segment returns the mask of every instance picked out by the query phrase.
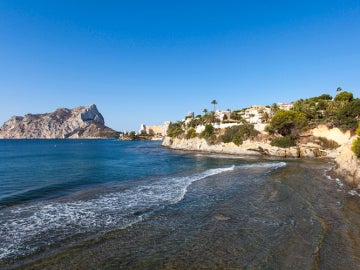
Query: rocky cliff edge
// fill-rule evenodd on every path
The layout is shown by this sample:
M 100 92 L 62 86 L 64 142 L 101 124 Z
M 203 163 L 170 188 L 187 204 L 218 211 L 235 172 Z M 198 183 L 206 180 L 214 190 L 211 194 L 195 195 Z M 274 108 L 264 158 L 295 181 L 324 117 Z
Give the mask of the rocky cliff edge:
M 359 189 L 360 187 L 360 162 L 351 150 L 351 146 L 356 137 L 349 132 L 343 132 L 336 128 L 330 129 L 322 125 L 310 131 L 310 136 L 317 137 L 323 137 L 336 142 L 340 145 L 337 149 L 325 149 L 320 146 L 313 143 L 303 143 L 295 147 L 282 148 L 271 146 L 268 141 L 262 141 L 248 140 L 243 142 L 243 144 L 238 146 L 233 143 L 222 143 L 211 145 L 203 138 L 184 139 L 165 137 L 163 141 L 163 146 L 173 149 L 189 151 L 199 151 L 215 153 L 242 155 L 256 155 L 282 157 L 300 157 L 309 158 L 320 157 L 334 159 L 336 162 L 335 171 L 343 176 L 350 185 Z

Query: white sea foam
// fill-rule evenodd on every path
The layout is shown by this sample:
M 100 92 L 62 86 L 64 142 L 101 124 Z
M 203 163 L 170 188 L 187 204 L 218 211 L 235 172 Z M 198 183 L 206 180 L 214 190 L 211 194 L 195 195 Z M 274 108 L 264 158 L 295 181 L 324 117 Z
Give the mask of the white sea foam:
M 207 154 L 198 154 L 200 153 L 194 155 L 197 157 L 204 157 L 208 158 L 223 159 L 244 159 L 244 156 L 234 155 L 229 155 L 231 154 L 226 155 L 222 154 L 215 154 L 211 153 Z M 246 158 L 249 159 L 249 157 Z
M 264 162 L 262 163 L 258 163 L 242 165 L 239 167 L 244 168 L 264 168 L 277 169 L 283 167 L 285 167 L 287 165 L 286 162 Z
M 0 210 L 0 259 L 31 252 L 42 246 L 56 242 L 78 233 L 90 232 L 98 230 L 109 230 L 113 228 L 124 228 L 140 221 L 155 210 L 167 205 L 177 203 L 183 199 L 191 183 L 212 176 L 237 169 L 264 168 L 275 169 L 286 166 L 286 162 L 267 162 L 263 163 L 249 164 L 222 168 L 210 169 L 203 172 L 188 176 L 166 177 L 154 180 L 148 183 L 130 187 L 122 191 L 105 194 L 88 200 L 62 201 L 48 201 L 25 205 L 6 208 Z
M 354 190 L 350 190 L 348 193 L 349 195 L 354 196 L 359 196 L 360 198 L 360 193 L 358 191 Z
M 93 199 L 67 202 L 45 202 L 24 206 L 20 206 L 4 209 L 0 213 L 0 259 L 33 251 L 40 245 L 44 243 L 52 243 L 63 239 L 77 233 L 94 231 L 99 229 L 104 230 L 116 227 L 126 227 L 137 222 L 141 221 L 143 217 L 162 206 L 178 202 L 183 199 L 190 184 L 194 182 L 207 177 L 225 172 L 234 170 L 235 166 L 230 166 L 232 167 L 212 169 L 194 175 L 181 177 L 169 177 L 157 180 L 150 183 L 132 187 L 121 192 L 109 193 Z
M 333 181 L 337 184 L 340 189 L 342 189 L 344 187 L 344 183 L 338 178 L 334 178 L 328 173 L 330 173 L 332 169 L 331 167 L 329 168 L 324 171 L 324 175 L 328 180 Z
M 340 188 L 344 186 L 344 183 L 338 178 L 336 178 L 335 181 Z

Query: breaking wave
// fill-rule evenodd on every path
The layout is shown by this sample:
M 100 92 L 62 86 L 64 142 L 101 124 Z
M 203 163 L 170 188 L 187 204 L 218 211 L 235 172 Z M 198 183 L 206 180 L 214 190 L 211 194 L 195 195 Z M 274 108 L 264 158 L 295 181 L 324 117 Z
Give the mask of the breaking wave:
M 6 208 L 0 211 L 0 259 L 15 255 L 28 253 L 43 245 L 48 245 L 75 234 L 94 231 L 101 229 L 124 228 L 142 220 L 148 214 L 162 206 L 178 202 L 183 199 L 188 187 L 193 182 L 214 175 L 229 171 L 234 170 L 234 166 L 226 168 L 220 168 L 207 170 L 201 173 L 189 176 L 179 177 L 169 177 L 161 179 L 145 185 L 135 186 L 127 189 L 121 192 L 109 193 L 93 199 L 64 202 L 52 201 L 39 202 L 31 205 L 23 205 Z
M 9 207 L 0 210 L 0 259 L 21 255 L 29 254 L 44 246 L 50 245 L 67 238 L 78 234 L 99 231 L 108 231 L 115 228 L 125 228 L 142 220 L 155 211 L 165 206 L 179 202 L 183 199 L 191 183 L 208 177 L 231 171 L 249 169 L 258 167 L 273 170 L 285 166 L 286 162 L 268 162 L 211 169 L 187 176 L 165 177 L 150 181 L 115 192 L 103 194 L 96 197 L 84 200 L 59 200 L 45 201 Z

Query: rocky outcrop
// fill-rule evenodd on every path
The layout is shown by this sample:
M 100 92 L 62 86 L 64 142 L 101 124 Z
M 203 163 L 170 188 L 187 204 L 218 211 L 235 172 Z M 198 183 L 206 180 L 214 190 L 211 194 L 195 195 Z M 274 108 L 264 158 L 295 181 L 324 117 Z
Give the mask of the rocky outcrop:
M 239 146 L 233 143 L 221 143 L 209 145 L 206 140 L 202 138 L 184 139 L 165 137 L 162 145 L 173 149 L 189 151 L 201 151 L 206 152 L 227 154 L 242 155 L 274 156 L 277 157 L 323 157 L 334 158 L 336 154 L 336 150 L 328 150 L 319 148 L 319 146 L 309 145 L 305 144 L 300 146 L 287 148 L 281 148 L 272 146 L 267 142 L 262 142 L 249 140 L 245 141 Z
M 352 186 L 360 189 L 360 161 L 352 152 L 351 147 L 355 138 L 350 131 L 343 132 L 337 128 L 331 128 L 321 125 L 316 128 L 311 130 L 301 138 L 299 146 L 287 148 L 282 148 L 271 146 L 269 141 L 264 140 L 260 141 L 250 140 L 243 142 L 243 144 L 238 146 L 232 143 L 221 143 L 209 145 L 205 139 L 196 138 L 190 139 L 184 139 L 165 137 L 162 145 L 174 149 L 189 151 L 199 151 L 217 153 L 241 155 L 256 155 L 280 157 L 322 157 L 334 159 L 336 162 L 335 170 L 338 174 L 342 175 L 347 182 Z M 329 149 L 316 142 L 319 138 L 324 138 L 331 142 L 335 142 L 340 146 L 335 149 Z
M 360 187 L 360 162 L 351 149 L 353 142 L 356 138 L 355 136 L 354 136 L 345 143 L 340 147 L 337 149 L 336 164 L 337 164 L 335 170 L 337 173 L 344 176 L 346 181 L 351 185 L 359 189 Z
M 105 126 L 105 122 L 103 117 L 94 104 L 84 107 L 82 106 L 73 109 L 61 108 L 57 109 L 55 112 L 42 114 L 27 114 L 24 116 L 14 116 L 4 123 L 0 130 L 0 138 L 17 139 L 24 138 L 28 139 L 45 138 L 92 138 L 115 137 L 119 137 L 119 133 Z
M 360 162 L 351 149 L 353 143 L 356 138 L 349 130 L 344 132 L 337 128 L 330 129 L 323 125 L 321 125 L 311 131 L 314 136 L 325 137 L 335 141 L 341 146 L 337 148 L 337 150 L 335 158 L 336 164 L 335 170 L 339 175 L 343 176 L 348 183 L 353 187 L 360 188 Z
M 342 131 L 338 128 L 329 128 L 325 125 L 319 125 L 319 126 L 313 129 L 312 129 L 310 133 L 314 136 L 319 137 L 323 137 L 336 142 L 341 145 L 347 143 L 352 137 L 350 130 L 349 130 L 345 132 Z

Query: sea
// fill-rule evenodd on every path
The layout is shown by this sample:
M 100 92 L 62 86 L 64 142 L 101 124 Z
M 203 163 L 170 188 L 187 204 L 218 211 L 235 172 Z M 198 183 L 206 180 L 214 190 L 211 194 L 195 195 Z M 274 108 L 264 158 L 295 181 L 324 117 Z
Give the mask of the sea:
M 360 269 L 360 195 L 333 172 L 334 161 L 325 159 L 286 159 L 176 151 L 161 146 L 161 142 L 146 141 L 92 140 L 0 140 L 0 269 Z

